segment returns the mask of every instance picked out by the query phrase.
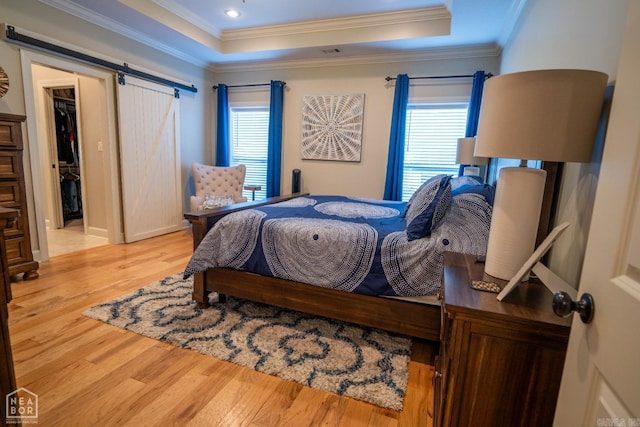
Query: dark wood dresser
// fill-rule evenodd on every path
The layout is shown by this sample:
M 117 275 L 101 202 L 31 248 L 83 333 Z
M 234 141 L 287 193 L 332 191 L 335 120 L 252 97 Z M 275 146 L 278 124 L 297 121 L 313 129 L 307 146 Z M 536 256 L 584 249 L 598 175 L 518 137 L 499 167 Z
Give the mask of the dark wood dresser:
M 37 278 L 39 264 L 33 260 L 31 244 L 23 167 L 23 152 L 22 123 L 27 118 L 24 116 L 0 113 L 0 206 L 19 210 L 20 216 L 13 226 L 5 230 L 6 249 L 10 275 L 16 275 L 24 272 L 23 279 L 28 280 Z
M 440 353 L 436 361 L 435 388 L 435 426 L 548 426 L 552 425 L 572 319 L 554 316 L 551 306 L 552 294 L 543 284 L 533 281 L 521 284 L 501 302 L 497 301 L 495 293 L 476 290 L 471 287 L 471 280 L 491 280 L 503 287 L 507 282 L 484 276 L 484 264 L 475 262 L 474 256 L 445 252 L 444 262 L 442 320 Z
M 8 309 L 7 305 L 11 298 L 11 293 L 9 273 L 7 266 L 7 262 L 5 246 L 5 241 L 1 238 L 3 233 L 8 229 L 12 228 L 17 220 L 19 212 L 17 210 L 0 207 L 0 267 L 2 284 L 0 290 L 0 345 L 2 349 L 0 356 L 0 395 L 3 400 L 2 421 L 2 425 L 7 425 L 5 399 L 8 394 L 16 390 L 16 384 L 8 324 Z

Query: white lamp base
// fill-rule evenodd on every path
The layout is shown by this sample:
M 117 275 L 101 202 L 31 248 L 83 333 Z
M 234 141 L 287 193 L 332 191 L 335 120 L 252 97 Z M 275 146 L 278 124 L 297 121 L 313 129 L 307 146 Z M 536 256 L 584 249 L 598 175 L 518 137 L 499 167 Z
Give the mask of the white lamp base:
M 521 167 L 507 167 L 500 170 L 493 210 L 487 249 L 485 268 L 486 273 L 499 279 L 510 280 L 518 271 L 532 254 L 534 250 L 546 179 L 546 170 Z

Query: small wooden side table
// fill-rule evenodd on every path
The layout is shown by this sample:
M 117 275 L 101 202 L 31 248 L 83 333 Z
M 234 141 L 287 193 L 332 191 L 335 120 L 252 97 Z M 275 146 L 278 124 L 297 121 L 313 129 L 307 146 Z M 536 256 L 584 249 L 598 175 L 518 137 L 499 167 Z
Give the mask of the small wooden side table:
M 252 201 L 256 200 L 255 199 L 255 192 L 261 190 L 261 186 L 259 185 L 245 185 L 243 188 L 248 191 L 252 191 Z

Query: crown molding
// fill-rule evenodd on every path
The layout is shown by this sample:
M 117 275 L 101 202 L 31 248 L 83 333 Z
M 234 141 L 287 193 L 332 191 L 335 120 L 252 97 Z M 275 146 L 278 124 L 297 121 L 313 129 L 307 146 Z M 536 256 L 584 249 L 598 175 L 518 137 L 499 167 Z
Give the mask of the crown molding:
M 120 35 L 131 39 L 178 59 L 212 72 L 223 73 L 246 71 L 257 71 L 312 68 L 410 62 L 450 59 L 499 56 L 501 52 L 500 46 L 495 44 L 415 50 L 401 53 L 364 55 L 354 55 L 346 57 L 331 57 L 285 60 L 279 59 L 243 62 L 217 63 L 201 60 L 125 26 L 111 19 L 73 3 L 63 0 L 39 0 L 40 2 L 65 12 Z M 443 11 L 439 7 L 371 15 L 353 18 L 328 19 L 335 28 L 354 30 L 358 28 L 374 28 L 384 19 L 388 20 L 392 17 L 392 26 L 441 19 Z M 315 26 L 313 22 L 305 24 L 293 24 L 265 27 L 224 33 L 224 37 L 261 37 L 267 34 L 284 34 L 295 35 L 297 31 L 310 31 L 320 28 L 322 24 Z M 517 4 L 514 8 L 512 26 L 527 0 L 516 0 Z M 163 8 L 167 0 L 154 0 Z M 186 15 L 182 18 L 187 19 Z
M 221 36 L 222 42 L 267 37 L 293 36 L 303 34 L 329 32 L 377 27 L 386 27 L 420 23 L 431 24 L 435 21 L 450 23 L 451 16 L 447 8 L 443 6 L 416 9 L 347 17 L 317 20 L 275 25 L 223 31 Z
M 445 7 L 434 7 L 384 13 L 310 21 L 225 31 L 223 32 L 220 46 L 223 53 L 232 53 L 277 50 L 342 45 L 408 39 L 425 38 L 450 34 L 451 16 Z
M 482 57 L 499 57 L 502 49 L 496 44 L 483 45 L 474 45 L 451 48 L 440 48 L 415 50 L 402 53 L 371 55 L 356 55 L 345 57 L 321 58 L 293 60 L 276 60 L 226 64 L 216 64 L 209 67 L 211 71 L 218 73 L 225 73 L 248 72 L 282 70 L 346 66 L 401 63 L 441 60 L 464 59 Z
M 154 75 L 161 78 L 174 81 L 187 86 L 193 86 L 191 82 L 175 75 L 171 75 L 160 72 L 156 69 L 152 69 L 118 58 L 99 52 L 57 39 L 35 32 L 19 27 L 13 26 L 16 31 L 20 34 L 66 49 L 105 61 L 117 64 L 127 65 L 133 69 Z M 43 52 L 47 55 L 59 56 L 74 61 L 104 70 L 105 69 L 113 71 L 113 69 L 108 67 L 107 68 L 89 61 L 83 61 L 80 59 L 71 57 L 63 54 L 52 52 L 45 48 L 36 48 L 34 49 Z M 10 24 L 3 22 L 0 26 L 0 32 L 4 33 Z M 22 45 L 22 42 L 10 41 Z M 32 48 L 34 46 L 28 45 Z
M 154 3 L 172 13 L 189 22 L 213 36 L 220 39 L 222 38 L 222 31 L 218 28 L 209 24 L 208 22 L 199 15 L 193 13 L 179 4 L 174 0 L 152 0 Z
M 159 51 L 196 66 L 207 68 L 210 64 L 200 60 L 179 50 L 158 41 L 102 15 L 71 2 L 60 0 L 38 0 L 42 3 L 84 20 L 95 25 L 153 48 Z
M 513 0 L 512 4 L 507 17 L 501 29 L 500 34 L 498 38 L 498 43 L 502 46 L 507 46 L 511 41 L 515 28 L 519 21 L 521 16 L 524 9 L 527 4 L 527 0 Z
M 187 18 L 186 19 L 159 5 L 155 2 L 151 0 L 116 0 L 120 3 L 136 11 L 147 18 L 153 21 L 198 44 L 219 53 L 223 51 L 222 43 L 220 38 L 197 26 Z M 180 13 L 184 14 L 187 12 L 183 11 Z

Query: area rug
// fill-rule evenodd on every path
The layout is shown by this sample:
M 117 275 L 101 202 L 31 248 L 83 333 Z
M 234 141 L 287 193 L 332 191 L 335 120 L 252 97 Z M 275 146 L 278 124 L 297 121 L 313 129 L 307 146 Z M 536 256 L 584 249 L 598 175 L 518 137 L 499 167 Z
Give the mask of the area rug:
M 191 298 L 193 287 L 192 278 L 185 280 L 178 274 L 155 282 L 132 293 L 88 309 L 84 315 L 133 332 L 230 362 L 314 388 L 358 399 L 386 408 L 401 410 L 407 385 L 411 343 L 410 338 L 373 329 L 236 298 L 228 297 L 225 304 L 214 304 L 208 309 L 199 309 Z

